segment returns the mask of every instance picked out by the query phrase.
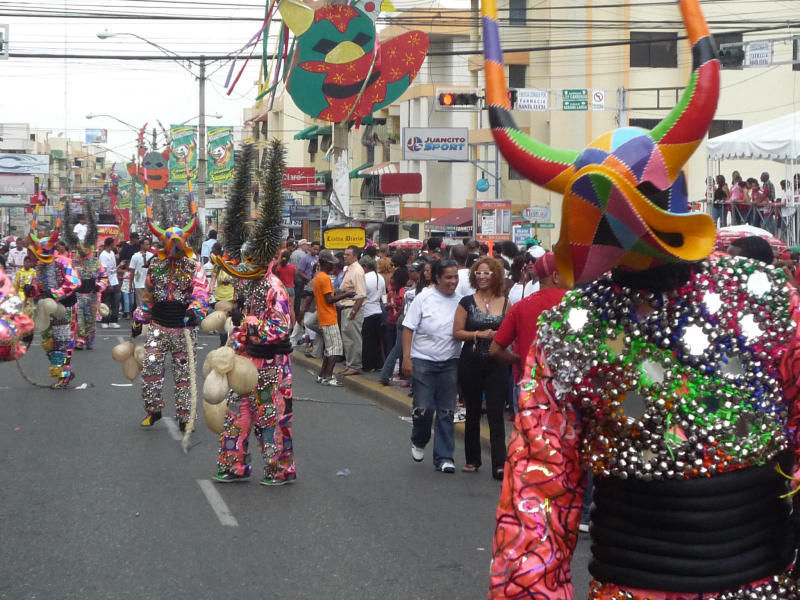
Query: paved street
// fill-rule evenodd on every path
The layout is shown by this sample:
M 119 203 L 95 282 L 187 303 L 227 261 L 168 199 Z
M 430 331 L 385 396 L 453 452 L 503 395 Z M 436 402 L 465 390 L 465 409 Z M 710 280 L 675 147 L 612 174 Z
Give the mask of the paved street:
M 153 430 L 141 430 L 138 424 L 143 416 L 138 382 L 130 386 L 109 351 L 127 331 L 125 322 L 121 330 L 100 330 L 97 349 L 75 353 L 76 383 L 93 382 L 94 388 L 64 392 L 37 389 L 25 383 L 13 363 L 0 365 L 0 393 L 3 409 L 0 418 L 0 533 L 2 540 L 0 599 L 154 599 L 255 598 L 392 599 L 485 598 L 496 503 L 500 487 L 487 473 L 444 475 L 433 470 L 429 455 L 421 466 L 409 458 L 409 425 L 396 413 L 346 389 L 320 388 L 302 367 L 295 368 L 295 411 L 294 434 L 298 479 L 295 484 L 278 488 L 259 487 L 257 477 L 247 483 L 212 485 L 208 479 L 215 472 L 217 442 L 200 417 L 189 454 L 182 453 L 174 421 L 164 418 Z M 37 381 L 47 381 L 44 353 L 37 344 L 23 360 L 25 370 Z M 576 598 L 585 597 L 586 536 L 578 547 Z M 218 344 L 216 336 L 200 336 L 200 359 Z M 250 439 L 256 474 L 262 467 L 255 440 Z M 459 441 L 456 458 L 460 468 L 463 450 Z M 173 416 L 174 408 L 168 403 L 165 415 Z

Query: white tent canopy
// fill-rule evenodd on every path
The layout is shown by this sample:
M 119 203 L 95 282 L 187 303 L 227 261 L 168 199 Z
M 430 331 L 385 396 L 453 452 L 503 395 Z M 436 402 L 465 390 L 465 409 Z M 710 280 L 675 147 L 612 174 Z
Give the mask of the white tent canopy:
M 800 111 L 798 111 L 717 137 L 709 139 L 706 144 L 709 159 L 713 160 L 732 159 L 765 159 L 785 163 L 800 162 Z

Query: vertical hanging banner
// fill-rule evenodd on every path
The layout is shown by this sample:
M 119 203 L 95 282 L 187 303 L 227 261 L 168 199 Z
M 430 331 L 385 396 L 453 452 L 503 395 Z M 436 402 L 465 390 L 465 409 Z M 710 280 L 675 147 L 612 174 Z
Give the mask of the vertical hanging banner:
M 133 186 L 131 180 L 119 180 L 118 185 L 118 206 L 122 209 L 129 209 L 133 208 L 136 212 L 143 212 L 145 209 L 145 199 L 141 185 Z
M 221 126 L 219 127 L 209 127 L 207 131 L 207 182 L 210 184 L 231 182 L 233 178 L 234 160 L 234 153 L 233 130 L 232 126 Z
M 170 175 L 169 180 L 172 182 L 187 182 L 187 177 L 185 166 L 186 161 L 188 161 L 191 179 L 195 179 L 197 175 L 197 126 L 191 125 L 170 125 L 170 135 L 171 141 L 169 159 L 169 169 Z

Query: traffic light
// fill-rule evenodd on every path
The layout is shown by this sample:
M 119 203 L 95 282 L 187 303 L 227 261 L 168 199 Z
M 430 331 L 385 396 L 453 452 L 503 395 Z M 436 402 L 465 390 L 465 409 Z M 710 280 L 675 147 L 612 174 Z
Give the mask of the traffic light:
M 507 90 L 507 94 L 510 106 L 512 110 L 516 107 L 517 97 L 517 90 L 512 88 Z
M 742 44 L 724 44 L 720 46 L 719 55 L 719 59 L 723 68 L 742 68 L 745 56 L 744 48 Z
M 449 111 L 476 111 L 480 110 L 480 97 L 477 89 L 462 89 L 458 90 L 436 90 L 436 110 Z

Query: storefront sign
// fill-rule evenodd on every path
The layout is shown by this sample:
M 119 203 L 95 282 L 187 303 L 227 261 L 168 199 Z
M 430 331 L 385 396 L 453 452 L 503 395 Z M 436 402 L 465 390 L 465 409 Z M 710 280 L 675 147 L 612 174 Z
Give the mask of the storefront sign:
M 323 246 L 328 249 L 344 249 L 352 245 L 362 248 L 366 246 L 366 230 L 363 228 L 332 228 L 323 231 Z
M 318 191 L 326 189 L 323 182 L 317 182 L 316 177 L 316 169 L 313 167 L 287 167 L 284 176 L 284 189 L 294 191 Z
M 17 195 L 21 194 L 28 195 L 32 195 L 35 191 L 35 179 L 33 175 L 16 175 L 6 174 L 0 176 L 0 195 Z
M 469 161 L 468 128 L 415 128 L 405 127 L 403 131 L 402 147 L 403 151 L 403 160 L 420 160 Z
M 0 154 L 0 173 L 19 174 L 49 174 L 50 170 L 50 159 L 49 155 L 28 154 Z

